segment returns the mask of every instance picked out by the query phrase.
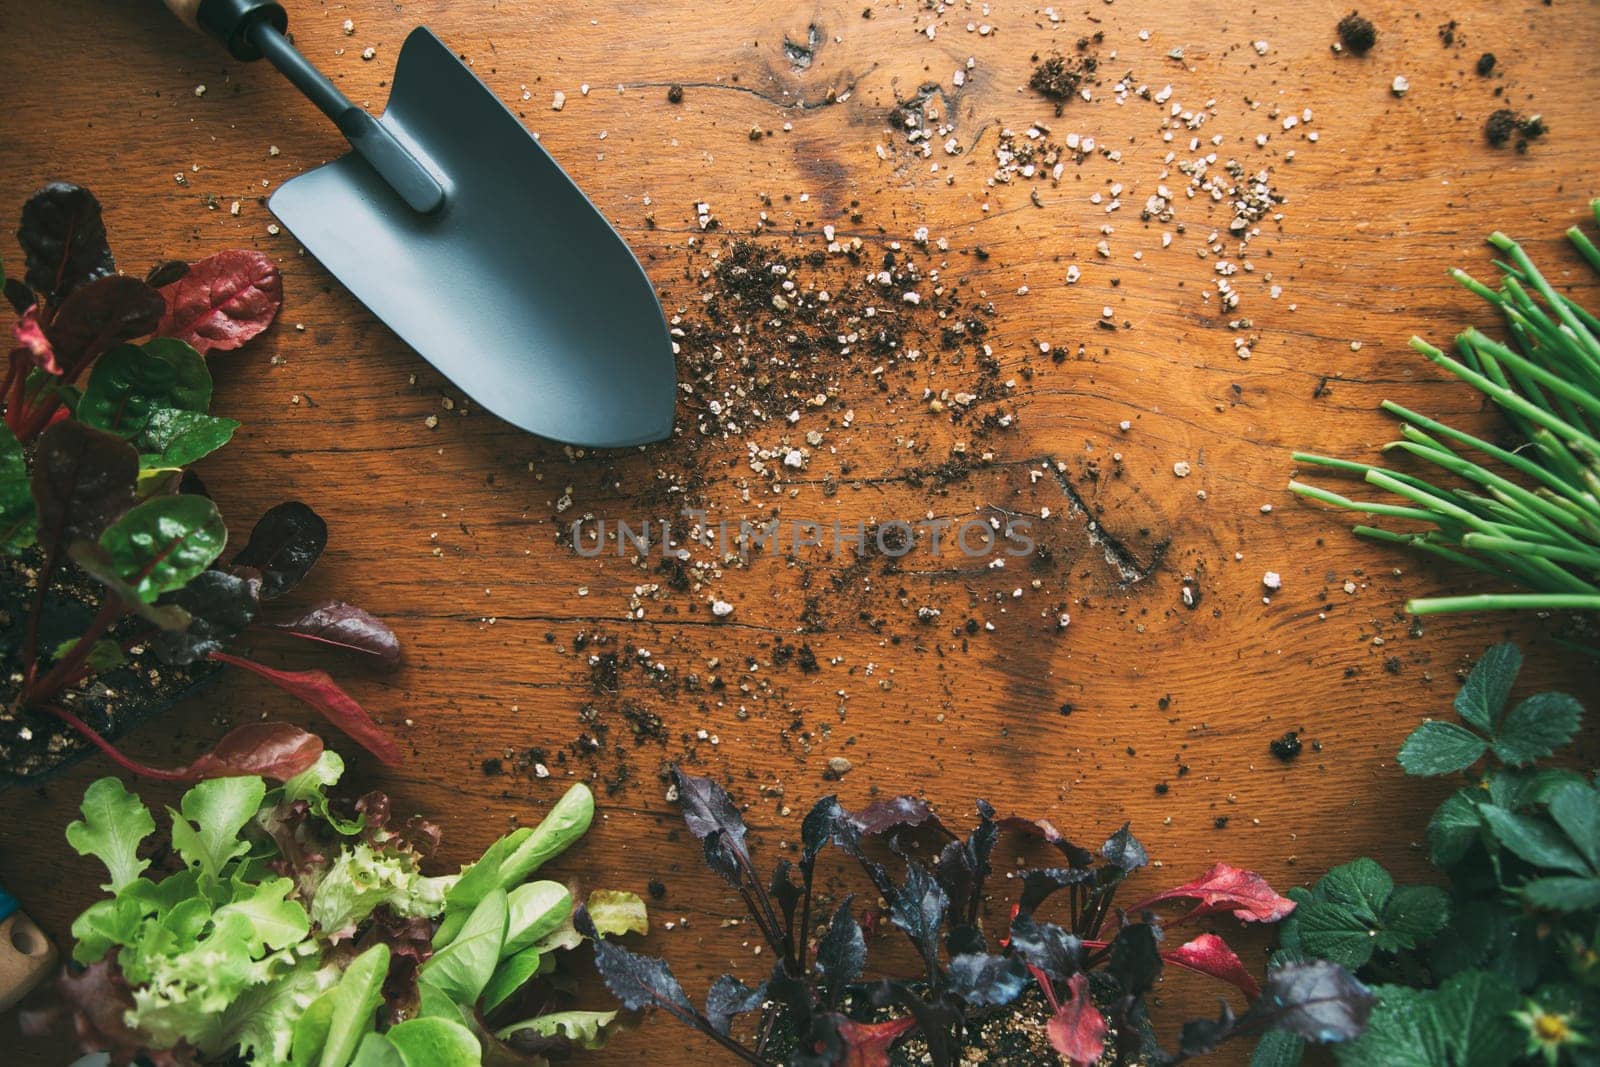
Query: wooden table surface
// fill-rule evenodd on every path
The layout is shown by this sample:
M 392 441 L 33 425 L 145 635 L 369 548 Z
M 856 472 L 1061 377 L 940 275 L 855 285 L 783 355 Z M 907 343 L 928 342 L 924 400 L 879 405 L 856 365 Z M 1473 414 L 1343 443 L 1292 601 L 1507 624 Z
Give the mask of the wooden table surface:
M 593 886 L 668 885 L 648 947 L 667 954 L 696 997 L 717 971 L 760 972 L 730 891 L 701 871 L 657 774 L 685 759 L 734 788 L 772 858 L 813 798 L 837 790 L 848 804 L 911 790 L 960 820 L 979 796 L 1093 842 L 1127 819 L 1160 862 L 1138 885 L 1183 881 L 1219 859 L 1260 870 L 1280 891 L 1364 852 L 1409 878 L 1426 873 L 1416 842 L 1441 787 L 1404 778 L 1392 754 L 1422 716 L 1446 714 L 1458 671 L 1495 639 L 1521 640 L 1545 680 L 1596 701 L 1594 678 L 1548 640 L 1556 622 L 1525 617 L 1406 618 L 1404 598 L 1481 584 L 1349 536 L 1347 521 L 1288 495 L 1292 447 L 1363 456 L 1394 433 L 1379 400 L 1480 422 L 1478 399 L 1406 348 L 1413 332 L 1444 343 L 1464 322 L 1494 323 L 1444 272 L 1454 264 L 1488 275 L 1487 231 L 1515 234 L 1560 281 L 1589 283 L 1558 237 L 1593 197 L 1600 18 L 1588 0 L 1456 4 L 1450 43 L 1435 16 L 1386 0 L 1365 5 L 1380 41 L 1365 59 L 1331 51 L 1342 4 L 1143 3 L 961 4 L 466 0 L 289 4 L 297 42 L 353 98 L 380 109 L 399 45 L 412 25 L 429 24 L 508 102 L 636 249 L 672 315 L 696 322 L 704 270 L 745 234 L 789 256 L 859 237 L 866 255 L 811 269 L 815 285 L 857 283 L 893 244 L 971 304 L 992 301 L 987 378 L 978 358 L 896 362 L 880 388 L 867 351 L 805 367 L 826 401 L 722 430 L 702 382 L 681 393 L 675 439 L 646 449 L 586 456 L 514 431 L 471 405 L 271 225 L 262 195 L 341 150 L 336 133 L 268 68 L 235 64 L 147 2 L 0 0 L 8 56 L 0 137 L 0 208 L 11 212 L 46 179 L 71 179 L 99 194 L 122 269 L 247 245 L 282 264 L 286 298 L 279 325 L 242 353 L 214 356 L 218 411 L 246 426 L 202 471 L 237 532 L 278 499 L 303 498 L 329 519 L 329 554 L 297 597 L 342 596 L 390 620 L 408 648 L 400 673 L 339 673 L 411 753 L 399 771 L 356 773 L 445 824 L 447 861 L 465 861 L 514 822 L 536 818 L 573 776 L 594 781 L 603 817 L 559 872 Z M 900 564 L 771 551 L 672 583 L 650 560 L 580 558 L 561 536 L 575 516 L 630 520 L 668 516 L 685 502 L 725 517 L 868 521 L 1030 512 L 1051 558 L 1033 565 L 915 554 Z M 0 796 L 0 878 L 58 938 L 95 894 L 96 871 L 61 838 L 85 785 L 108 768 L 93 758 L 43 787 Z M 1171 152 L 1266 171 L 1282 203 L 1256 225 L 1232 312 L 1220 307 L 1213 240 L 1237 263 L 1227 204 L 1187 196 Z M 234 677 L 126 742 L 140 757 L 176 760 L 238 720 L 307 713 L 254 678 Z M 1101 150 L 1050 180 L 994 182 L 997 144 L 1035 124 L 1095 138 Z M 1099 31 L 1100 80 L 1061 113 L 1025 85 L 1038 58 Z M 701 1063 L 709 1048 L 659 1019 L 590 1062 Z M 1523 154 L 1485 144 L 1483 119 L 1500 105 L 1543 114 L 1552 132 Z M 889 121 L 897 102 L 916 99 L 940 112 L 928 157 Z M 1168 980 L 1162 1020 L 1212 1008 L 1217 987 L 1187 975 Z M 1268 741 L 1294 728 L 1308 744 L 1293 765 L 1272 758 Z M 1171 223 L 1139 215 L 1162 183 L 1176 191 Z M 1207 113 L 1202 127 L 1161 138 L 1173 106 Z M 884 308 L 935 334 L 939 323 L 889 293 Z M 760 374 L 789 374 L 781 353 L 755 339 Z M 620 654 L 614 680 L 590 669 L 597 648 Z M 641 712 L 661 718 L 661 738 L 634 738 Z M 62 1050 L 34 1046 L 22 1063 L 64 1063 Z M 839 755 L 853 766 L 840 782 L 823 775 Z M 1492 77 L 1473 71 L 1483 51 L 1499 57 Z M 598 729 L 600 754 L 576 753 Z M 1266 603 L 1264 572 L 1283 575 Z M 533 749 L 555 770 L 536 778 Z

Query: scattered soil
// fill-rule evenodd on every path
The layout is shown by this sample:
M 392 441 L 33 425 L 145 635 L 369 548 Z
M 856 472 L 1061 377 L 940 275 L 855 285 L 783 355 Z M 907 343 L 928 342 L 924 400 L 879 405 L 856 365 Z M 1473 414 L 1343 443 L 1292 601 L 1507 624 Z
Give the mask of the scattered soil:
M 1501 108 L 1492 113 L 1486 121 L 1484 129 L 1486 139 L 1492 147 L 1499 148 L 1513 142 L 1518 153 L 1525 153 L 1530 143 L 1548 133 L 1548 128 L 1540 116 L 1523 116 L 1509 108 Z
M 1496 56 L 1491 52 L 1485 52 L 1479 58 L 1476 63 L 1476 71 L 1479 76 L 1487 77 L 1495 68 L 1497 61 Z
M 1285 763 L 1293 762 L 1300 755 L 1302 748 L 1302 743 L 1296 731 L 1288 731 L 1281 737 L 1272 741 L 1269 746 L 1273 756 Z
M 1365 55 L 1376 44 L 1377 32 L 1371 21 L 1361 15 L 1356 11 L 1352 11 L 1337 23 L 1337 31 L 1344 49 L 1357 56 Z
M 36 549 L 15 557 L 0 557 L 0 786 L 39 780 L 94 750 L 71 728 L 46 712 L 12 711 L 21 677 L 20 657 L 28 613 L 37 588 L 37 569 L 41 561 Z M 60 696 L 59 702 L 107 738 L 115 740 L 143 721 L 161 713 L 218 673 L 221 665 L 205 662 L 179 669 L 160 662 L 141 645 L 128 647 L 125 666 L 90 678 Z M 45 606 L 38 644 L 46 653 L 83 632 L 96 610 L 105 590 L 65 560 L 58 568 Z M 139 631 L 131 618 L 111 631 L 111 638 L 126 641 Z
M 1036 66 L 1028 84 L 1031 88 L 1055 102 L 1056 115 L 1062 115 L 1065 104 L 1085 81 L 1092 80 L 1100 62 L 1092 49 L 1102 41 L 1102 34 L 1097 33 L 1092 37 L 1081 38 L 1078 42 L 1078 54 L 1070 59 L 1055 52 Z

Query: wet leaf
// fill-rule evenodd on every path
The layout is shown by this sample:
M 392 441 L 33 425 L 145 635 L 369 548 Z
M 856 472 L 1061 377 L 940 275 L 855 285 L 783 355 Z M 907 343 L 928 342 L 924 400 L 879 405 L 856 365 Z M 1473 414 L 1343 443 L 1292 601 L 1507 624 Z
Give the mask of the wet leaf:
M 190 614 L 191 622 L 183 632 L 160 632 L 151 642 L 152 651 L 164 662 L 176 665 L 191 664 L 222 648 L 227 641 L 244 630 L 255 617 L 259 607 L 258 582 L 223 571 L 207 569 L 182 588 L 163 597 L 161 604 L 175 604 Z
M 215 350 L 235 350 L 266 329 L 277 315 L 282 301 L 282 279 L 277 267 L 264 254 L 251 250 L 225 250 L 192 264 L 183 275 L 165 284 L 160 291 L 167 307 L 158 328 L 160 335 L 182 339 L 202 354 Z
M 231 419 L 215 417 L 200 412 L 163 408 L 150 412 L 141 430 L 133 442 L 141 454 L 141 466 L 146 469 L 184 467 L 217 450 L 228 442 L 241 423 Z
M 340 601 L 323 601 L 293 620 L 274 624 L 277 628 L 290 632 L 296 636 L 375 657 L 391 667 L 399 664 L 402 655 L 399 640 L 386 624 L 362 609 Z
M 157 338 L 140 345 L 120 344 L 96 360 L 77 410 L 78 417 L 87 424 L 131 439 L 141 434 L 152 413 L 164 408 L 204 413 L 208 410 L 212 391 L 211 375 L 200 355 L 186 343 L 168 338 Z
M 386 765 L 397 766 L 402 762 L 402 754 L 398 745 L 349 694 L 339 687 L 327 673 L 319 670 L 295 671 L 277 670 L 244 658 L 221 652 L 212 652 L 209 658 L 248 670 L 295 696 L 320 712 L 325 718 Z
M 122 440 L 69 419 L 47 428 L 38 439 L 31 488 L 37 508 L 41 540 L 48 550 L 72 538 L 95 538 L 133 505 L 138 473 L 138 454 Z
M 134 507 L 103 532 L 98 541 L 117 573 L 143 603 L 152 603 L 162 594 L 181 589 L 202 572 L 219 556 L 227 540 L 227 531 L 214 503 L 204 497 L 174 496 L 151 499 Z
M 1194 899 L 1198 904 L 1185 916 L 1185 920 L 1220 911 L 1229 911 L 1236 918 L 1245 922 L 1276 922 L 1294 910 L 1294 902 L 1277 894 L 1259 874 L 1219 862 L 1198 878 L 1141 902 L 1128 910 L 1135 913 L 1173 899 Z
M 297 501 L 289 501 L 269 509 L 256 524 L 245 547 L 232 560 L 233 567 L 251 567 L 260 572 L 263 584 L 262 599 L 272 599 L 293 588 L 312 568 L 327 544 L 327 525 L 309 506 Z
M 24 205 L 17 236 L 26 258 L 25 282 L 53 304 L 83 284 L 115 271 L 115 264 L 109 248 L 99 203 L 87 189 L 64 182 L 52 182 L 35 193 Z

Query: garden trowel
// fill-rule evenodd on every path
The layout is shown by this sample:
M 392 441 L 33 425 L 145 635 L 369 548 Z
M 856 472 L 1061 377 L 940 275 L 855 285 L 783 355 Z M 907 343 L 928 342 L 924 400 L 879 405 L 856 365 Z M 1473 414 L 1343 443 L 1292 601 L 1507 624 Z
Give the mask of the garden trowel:
M 285 8 L 270 0 L 164 0 L 183 20 L 221 40 L 241 61 L 264 57 L 337 124 L 354 151 L 286 182 L 270 198 L 269 207 L 312 254 L 400 337 L 485 408 L 518 427 L 558 441 L 593 447 L 627 446 L 662 439 L 671 432 L 676 389 L 673 347 L 659 302 L 644 271 L 617 232 L 515 117 L 439 39 L 423 26 L 412 31 L 401 50 L 386 111 L 377 118 L 351 102 L 289 43 Z

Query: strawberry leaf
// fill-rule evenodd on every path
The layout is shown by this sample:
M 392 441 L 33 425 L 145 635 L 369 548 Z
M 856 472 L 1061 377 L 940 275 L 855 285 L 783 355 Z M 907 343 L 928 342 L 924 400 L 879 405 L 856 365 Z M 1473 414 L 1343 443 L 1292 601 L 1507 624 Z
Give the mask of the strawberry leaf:
M 1457 724 L 1443 721 L 1426 721 L 1410 734 L 1399 751 L 1398 760 L 1407 773 L 1416 776 L 1439 776 L 1465 770 L 1482 757 L 1489 747 L 1487 742 L 1471 731 Z
M 1533 695 L 1516 705 L 1505 718 L 1493 743 L 1493 751 L 1500 760 L 1512 766 L 1524 766 L 1549 755 L 1569 742 L 1577 730 L 1583 715 L 1583 706 L 1574 698 L 1564 693 L 1546 692 Z
M 1486 734 L 1494 733 L 1522 663 L 1521 651 L 1514 644 L 1504 643 L 1490 647 L 1474 666 L 1454 701 L 1455 709 L 1464 721 Z

